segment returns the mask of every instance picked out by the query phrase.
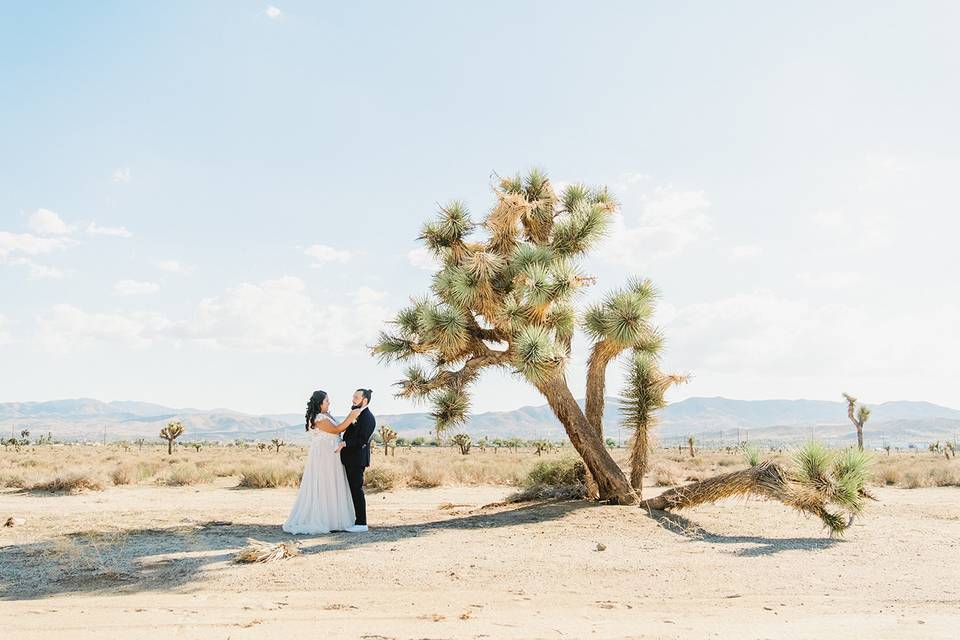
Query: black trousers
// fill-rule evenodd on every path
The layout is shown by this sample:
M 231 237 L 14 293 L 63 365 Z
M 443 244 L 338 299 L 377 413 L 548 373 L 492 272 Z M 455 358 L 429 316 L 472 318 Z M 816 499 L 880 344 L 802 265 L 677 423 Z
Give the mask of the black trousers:
M 363 490 L 363 484 L 365 467 L 361 466 L 345 466 L 346 475 L 348 482 L 356 514 L 356 519 L 355 524 L 360 525 L 366 525 L 366 511 L 365 498 Z

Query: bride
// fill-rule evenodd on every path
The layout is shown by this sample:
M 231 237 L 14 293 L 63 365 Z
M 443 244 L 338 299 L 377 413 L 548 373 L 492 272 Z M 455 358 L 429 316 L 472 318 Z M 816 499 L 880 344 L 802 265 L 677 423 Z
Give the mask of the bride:
M 355 524 L 355 511 L 344 468 L 338 455 L 342 445 L 339 436 L 357 417 L 363 409 L 355 409 L 339 424 L 328 413 L 330 401 L 326 391 L 315 391 L 309 400 L 305 417 L 309 441 L 308 455 L 296 501 L 287 520 L 282 526 L 283 531 L 293 534 L 315 534 L 346 530 Z

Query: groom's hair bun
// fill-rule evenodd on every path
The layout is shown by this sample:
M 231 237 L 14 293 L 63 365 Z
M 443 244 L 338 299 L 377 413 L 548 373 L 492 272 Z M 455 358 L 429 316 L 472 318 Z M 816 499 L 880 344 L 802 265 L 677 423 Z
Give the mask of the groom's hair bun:
M 371 400 L 372 395 L 372 391 L 373 390 L 369 389 L 359 388 L 361 389 L 357 389 L 357 391 L 361 392 L 363 396 L 367 401 L 369 403 Z

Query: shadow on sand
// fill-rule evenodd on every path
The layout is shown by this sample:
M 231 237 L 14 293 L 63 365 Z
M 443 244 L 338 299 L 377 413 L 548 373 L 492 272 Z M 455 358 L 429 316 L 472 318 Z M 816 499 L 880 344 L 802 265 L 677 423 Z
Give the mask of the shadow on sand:
M 0 547 L 0 600 L 21 600 L 72 593 L 117 593 L 174 589 L 195 580 L 210 565 L 232 560 L 250 537 L 265 542 L 299 541 L 303 555 L 317 554 L 381 543 L 390 543 L 447 530 L 511 527 L 561 518 L 573 511 L 594 506 L 584 501 L 565 501 L 508 506 L 500 510 L 485 507 L 474 513 L 415 524 L 378 526 L 365 534 L 334 533 L 317 536 L 292 536 L 283 532 L 278 525 L 219 521 L 195 522 L 167 528 L 149 528 L 109 531 L 81 531 L 38 542 Z

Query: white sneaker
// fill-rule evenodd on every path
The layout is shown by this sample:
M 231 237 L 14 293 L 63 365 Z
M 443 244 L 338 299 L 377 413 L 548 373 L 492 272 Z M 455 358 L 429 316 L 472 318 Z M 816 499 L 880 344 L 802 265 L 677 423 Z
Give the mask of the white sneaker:
M 368 532 L 369 530 L 368 525 L 352 525 L 354 526 L 346 527 L 345 531 L 353 533 Z

